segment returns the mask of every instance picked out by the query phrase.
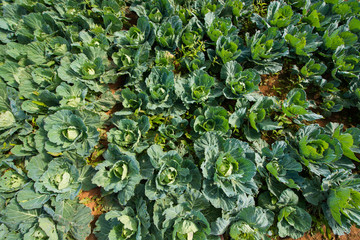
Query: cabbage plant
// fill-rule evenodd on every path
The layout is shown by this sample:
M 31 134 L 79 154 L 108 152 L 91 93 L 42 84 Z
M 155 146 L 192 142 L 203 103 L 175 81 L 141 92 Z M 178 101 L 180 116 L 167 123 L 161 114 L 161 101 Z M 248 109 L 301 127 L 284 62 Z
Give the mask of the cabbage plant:
M 214 107 L 210 106 L 206 108 L 198 111 L 197 116 L 194 122 L 193 123 L 193 127 L 195 132 L 201 134 L 212 131 L 217 131 L 223 133 L 221 134 L 225 134 L 228 132 L 229 128 L 228 117 L 228 113 L 224 108 L 220 107 Z
M 175 49 L 176 45 L 176 38 L 182 29 L 182 22 L 178 16 L 171 16 L 173 17 L 169 18 L 167 22 L 159 26 L 156 30 L 156 42 L 163 48 L 172 50 Z
M 154 169 L 154 173 L 150 179 L 147 182 L 145 186 L 145 194 L 149 199 L 154 200 L 166 197 L 167 194 L 180 194 L 184 192 L 188 187 L 192 187 L 196 189 L 200 189 L 200 174 L 198 169 L 194 163 L 190 160 L 184 159 L 174 150 L 166 152 L 163 152 L 159 145 L 152 145 L 147 151 L 151 163 Z
M 299 21 L 301 16 L 293 11 L 291 6 L 284 3 L 284 1 L 274 1 L 269 4 L 268 9 L 266 20 L 272 26 L 279 28 L 286 27 L 290 25 L 290 24 L 294 25 Z
M 204 179 L 203 184 L 203 191 L 204 195 L 214 207 L 229 211 L 237 206 L 237 202 L 239 198 L 243 198 L 257 190 L 253 177 L 256 175 L 256 169 L 254 161 L 255 157 L 255 154 L 248 144 L 237 139 L 232 138 L 224 139 L 215 132 L 207 132 L 195 142 L 195 146 L 194 146 L 197 156 L 202 160 L 201 168 Z
M 180 239 L 178 240 L 187 239 L 198 239 L 205 240 L 210 233 L 210 224 L 202 213 L 198 211 L 193 211 L 187 212 L 180 206 L 174 206 L 176 207 L 166 209 L 164 214 L 168 217 L 163 224 L 165 226 L 173 224 L 172 237 L 174 239 Z M 169 215 L 168 212 L 173 210 L 177 215 Z
M 145 140 L 141 137 L 144 136 L 149 129 L 150 125 L 149 120 L 147 116 L 141 116 L 137 122 L 131 119 L 127 119 L 113 120 L 114 124 L 117 128 L 112 128 L 108 133 L 108 142 L 115 144 L 120 147 L 123 152 L 136 152 L 140 153 L 148 147 L 148 145 Z
M 291 50 L 295 52 L 295 54 L 299 55 L 300 56 L 312 56 L 312 55 L 322 43 L 321 38 L 318 33 L 313 33 L 314 28 L 308 25 L 305 25 L 297 27 L 295 25 L 291 25 L 286 28 L 286 32 L 285 39 L 291 47 Z
M 277 203 L 280 208 L 280 210 L 277 217 L 278 223 L 277 222 L 278 232 L 280 237 L 284 237 L 289 236 L 295 239 L 303 236 L 305 232 L 309 231 L 311 227 L 311 221 L 312 223 L 311 215 L 302 208 L 298 206 L 299 200 L 298 196 L 290 189 L 286 189 L 286 190 L 282 192 Z
M 148 101 L 146 106 L 149 111 L 155 113 L 174 108 L 176 107 L 176 99 L 174 77 L 174 73 L 166 68 L 164 67 L 153 67 L 149 76 L 145 80 L 145 86 L 142 87 L 143 91 L 148 95 Z
M 37 144 L 36 146 L 39 151 L 45 150 L 51 153 L 56 154 L 66 151 L 73 151 L 82 156 L 88 156 L 93 148 L 97 143 L 99 136 L 96 126 L 100 123 L 99 115 L 88 112 L 75 112 L 68 110 L 62 110 L 48 116 L 41 121 L 41 129 L 37 133 L 35 137 Z
M 183 102 L 188 106 L 192 104 L 197 104 L 202 103 L 213 100 L 217 97 L 221 95 L 220 85 L 215 81 L 214 77 L 211 76 L 202 70 L 198 70 L 192 72 L 188 78 L 183 80 L 181 86 L 180 84 L 180 89 L 177 90 Z
M 334 161 L 338 160 L 341 156 L 343 152 L 341 148 L 341 145 L 337 139 L 331 139 L 331 137 L 325 134 L 323 130 L 317 125 L 310 125 L 300 129 L 297 134 L 299 138 L 299 153 L 301 154 L 302 158 L 305 162 L 325 163 Z
M 205 26 L 207 30 L 207 34 L 210 38 L 212 41 L 216 43 L 219 37 L 222 36 L 230 36 L 235 35 L 238 33 L 238 29 L 234 26 L 232 24 L 231 20 L 228 18 L 221 18 L 217 17 L 214 13 L 210 12 L 205 15 Z
M 300 189 L 297 183 L 301 178 L 298 173 L 302 171 L 302 166 L 296 154 L 286 142 L 282 141 L 277 141 L 271 145 L 271 151 L 269 147 L 262 148 L 262 152 L 263 156 L 265 156 L 268 161 L 266 165 L 266 169 L 280 182 L 286 185 L 290 188 Z
M 250 69 L 243 70 L 240 64 L 234 61 L 230 61 L 223 65 L 221 72 L 221 78 L 226 81 L 226 86 L 223 90 L 224 96 L 229 99 L 237 99 L 242 97 L 246 94 L 248 94 L 257 90 L 258 90 L 258 86 L 260 82 L 260 77 L 254 70 Z
M 181 137 L 184 133 L 185 129 L 188 125 L 188 121 L 179 117 L 176 117 L 171 119 L 171 124 L 161 124 L 158 129 L 160 133 L 163 137 L 169 141 L 168 144 L 172 149 L 176 148 L 176 146 L 175 141 Z
M 289 54 L 289 51 L 286 45 L 285 39 L 280 36 L 277 27 L 271 27 L 262 32 L 258 31 L 253 35 L 246 34 L 245 40 L 247 46 L 250 50 L 251 56 L 250 61 L 254 62 L 259 73 L 263 74 L 266 73 L 276 73 L 282 69 L 282 65 L 275 61 L 276 60 Z
M 121 46 L 131 46 L 140 47 L 140 45 L 147 43 L 148 43 L 151 47 L 154 42 L 155 38 L 154 28 L 153 27 L 150 23 L 148 18 L 145 16 L 141 16 L 137 21 L 137 26 L 132 26 L 129 30 L 119 31 L 114 34 L 116 39 L 113 41 Z
M 135 211 L 130 205 L 121 211 L 117 210 L 113 210 L 101 215 L 99 219 L 96 224 L 96 228 L 94 230 L 95 234 L 98 238 L 112 240 L 124 240 L 128 239 L 132 240 L 139 239 L 143 237 L 146 237 L 148 233 L 148 229 L 150 225 L 149 218 L 145 203 L 140 200 L 138 207 Z
M 230 61 L 235 60 L 239 57 L 240 57 L 242 50 L 241 51 L 241 46 L 242 44 L 241 39 L 236 36 L 230 36 L 224 37 L 226 36 L 220 36 L 216 42 L 216 54 L 221 60 L 223 64 L 224 64 Z
M 90 50 L 87 54 L 81 53 L 72 57 L 71 58 L 67 56 L 61 59 L 61 65 L 57 71 L 59 76 L 62 80 L 72 84 L 78 81 L 83 83 L 90 89 L 94 91 L 100 92 L 104 92 L 108 89 L 104 86 L 99 83 L 113 83 L 116 79 L 113 70 L 110 75 L 106 72 L 108 64 L 107 59 L 104 59 L 104 52 L 94 55 Z
M 308 121 L 312 121 L 323 118 L 321 115 L 316 114 L 309 110 L 307 109 L 311 106 L 309 102 L 306 98 L 306 94 L 304 90 L 300 89 L 294 88 L 287 95 L 287 96 L 282 105 L 282 109 L 286 116 L 289 117 L 294 118 L 294 121 L 300 124 L 299 120 L 300 121 L 304 120 Z
M 230 238 L 237 240 L 258 240 L 271 239 L 266 236 L 268 228 L 273 224 L 274 218 L 274 213 L 269 210 L 263 209 L 260 207 L 256 207 L 252 206 L 243 209 L 236 215 L 234 223 L 230 226 Z
M 56 199 L 59 201 L 66 199 L 74 199 L 80 191 L 81 187 L 80 175 L 78 170 L 68 159 L 64 158 L 55 158 L 49 162 L 46 169 L 41 169 L 43 173 L 36 181 L 34 185 L 35 189 L 38 193 L 47 194 L 56 194 Z
M 117 145 L 110 144 L 107 151 L 104 154 L 105 161 L 97 165 L 95 169 L 97 170 L 96 174 L 92 177 L 92 183 L 102 187 L 107 191 L 111 191 L 118 194 L 118 199 L 121 204 L 125 205 L 130 198 L 134 195 L 135 188 L 142 178 L 140 174 L 140 167 L 138 162 L 133 156 L 125 155 Z
M 23 188 L 27 181 L 27 180 L 26 176 L 22 170 L 17 167 L 12 163 L 11 159 L 1 159 L 0 168 L 1 172 L 0 179 L 1 179 L 0 184 L 0 193 L 10 193 L 15 192 Z
M 328 223 L 334 233 L 337 234 L 342 235 L 346 233 L 350 233 L 350 229 L 353 224 L 359 224 L 359 212 L 360 214 L 359 205 L 359 186 L 360 180 L 358 174 L 351 174 L 351 171 L 342 169 L 333 172 L 332 174 L 323 179 L 321 186 L 322 190 L 326 193 L 327 199 L 322 205 L 322 209 Z

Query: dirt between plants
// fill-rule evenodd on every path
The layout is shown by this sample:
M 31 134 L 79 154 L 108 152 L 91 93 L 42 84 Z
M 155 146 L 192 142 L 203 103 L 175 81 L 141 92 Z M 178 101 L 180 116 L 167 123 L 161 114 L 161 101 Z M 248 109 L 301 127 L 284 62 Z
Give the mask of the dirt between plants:
M 261 82 L 259 86 L 259 89 L 262 94 L 266 96 L 276 96 L 280 98 L 282 97 L 280 93 L 281 92 L 279 92 L 275 90 L 281 87 L 281 85 L 279 79 L 279 75 L 270 76 L 268 75 L 261 75 Z
M 95 188 L 89 191 L 83 191 L 77 196 L 79 197 L 79 201 L 91 209 L 91 213 L 94 217 L 94 220 L 90 223 L 91 227 L 91 234 L 85 239 L 88 240 L 97 240 L 97 239 L 93 233 L 93 229 L 95 228 L 95 223 L 100 215 L 104 212 L 100 211 L 102 210 L 102 208 L 97 200 L 101 197 L 101 189 L 99 188 Z

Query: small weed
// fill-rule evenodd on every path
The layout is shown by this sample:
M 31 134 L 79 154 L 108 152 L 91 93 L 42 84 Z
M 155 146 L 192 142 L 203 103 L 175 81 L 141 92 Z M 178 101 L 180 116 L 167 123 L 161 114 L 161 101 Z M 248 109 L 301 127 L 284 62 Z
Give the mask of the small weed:
M 263 0 L 255 0 L 254 5 L 254 13 L 256 13 L 263 17 L 266 16 L 267 10 L 267 6 L 268 4 Z

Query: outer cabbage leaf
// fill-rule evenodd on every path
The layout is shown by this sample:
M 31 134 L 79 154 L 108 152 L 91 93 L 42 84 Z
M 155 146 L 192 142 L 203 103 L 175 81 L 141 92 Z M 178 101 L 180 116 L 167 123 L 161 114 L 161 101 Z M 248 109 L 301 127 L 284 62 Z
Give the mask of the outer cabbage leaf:
M 51 239 L 58 240 L 59 236 L 57 231 L 56 226 L 52 220 L 47 216 L 42 215 L 38 218 L 37 223 L 36 223 L 28 230 L 24 233 L 23 238 L 26 239 L 32 240 L 41 239 Z
M 37 192 L 35 191 L 34 184 L 33 182 L 29 182 L 23 189 L 19 191 L 16 197 L 17 200 L 21 207 L 27 210 L 36 209 L 40 208 L 50 199 L 51 195 Z
M 284 237 L 289 236 L 295 239 L 299 238 L 304 235 L 304 233 L 310 230 L 311 226 L 312 218 L 311 220 L 311 215 L 308 213 L 303 209 L 297 206 L 286 206 L 280 210 L 278 217 L 278 221 L 277 226 L 279 231 L 279 235 L 280 237 Z
M 9 202 L 6 207 L 6 208 L 1 211 L 1 222 L 5 224 L 11 229 L 17 230 L 18 229 L 20 225 L 24 223 L 26 226 L 23 227 L 28 228 L 32 226 L 35 221 L 36 221 L 40 214 L 40 210 L 24 210 L 17 202 L 15 198 L 14 198 L 9 201 Z
M 356 157 L 355 153 L 359 152 L 358 148 L 359 150 L 358 142 L 357 142 L 353 140 L 357 138 L 356 134 L 360 132 L 360 130 L 356 128 L 352 128 L 344 132 L 343 131 L 343 125 L 341 124 L 334 123 L 330 123 L 326 126 L 326 130 L 335 138 L 340 142 L 342 150 L 344 155 L 352 160 L 359 162 L 360 160 Z
M 49 214 L 56 223 L 59 236 L 60 239 L 65 238 L 73 238 L 77 240 L 85 239 L 90 233 L 90 223 L 93 219 L 90 208 L 89 208 L 75 200 L 55 201 L 53 198 L 51 206 L 47 205 L 44 206 L 44 210 Z

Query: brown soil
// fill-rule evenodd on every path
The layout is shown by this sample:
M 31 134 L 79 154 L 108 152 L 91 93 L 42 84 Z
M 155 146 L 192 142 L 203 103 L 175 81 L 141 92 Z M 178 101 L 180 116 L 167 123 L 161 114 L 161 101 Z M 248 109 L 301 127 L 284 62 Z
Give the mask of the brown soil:
M 115 92 L 121 89 L 122 86 L 123 88 L 124 84 L 124 79 L 121 77 L 119 77 L 115 83 L 112 83 L 108 84 L 109 88 L 113 95 L 114 93 L 115 95 Z
M 96 199 L 102 198 L 101 197 L 101 188 L 95 188 L 89 191 L 82 191 L 78 196 L 80 201 L 85 205 L 91 209 L 91 213 L 94 217 L 94 220 L 90 223 L 91 227 L 91 233 L 95 227 L 95 223 L 100 215 L 103 213 L 101 207 Z M 85 239 L 88 240 L 95 240 L 97 239 L 93 233 L 92 233 Z
M 262 94 L 266 96 L 275 96 L 280 97 L 280 95 L 278 91 L 275 90 L 280 87 L 279 76 L 280 75 L 261 75 L 261 82 L 259 86 L 259 89 Z
M 139 17 L 137 15 L 135 12 L 129 10 L 129 8 L 126 9 L 126 13 L 125 17 L 128 18 L 128 22 L 130 26 L 135 26 L 137 25 L 137 21 Z
M 292 66 L 296 63 L 292 61 L 294 60 L 287 59 L 286 62 L 284 59 L 284 64 L 283 68 L 279 73 L 273 74 L 268 74 L 261 75 L 261 80 L 259 88 L 261 93 L 266 96 L 275 96 L 279 98 L 280 100 L 284 100 L 285 99 L 288 92 L 292 89 L 296 87 L 298 87 L 297 76 L 292 74 Z
M 107 112 L 105 113 L 110 116 L 114 113 L 120 111 L 123 107 L 121 103 L 118 103 L 114 105 L 112 109 L 111 109 Z

